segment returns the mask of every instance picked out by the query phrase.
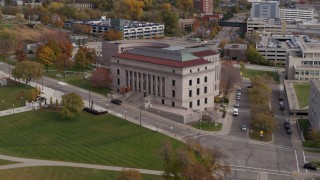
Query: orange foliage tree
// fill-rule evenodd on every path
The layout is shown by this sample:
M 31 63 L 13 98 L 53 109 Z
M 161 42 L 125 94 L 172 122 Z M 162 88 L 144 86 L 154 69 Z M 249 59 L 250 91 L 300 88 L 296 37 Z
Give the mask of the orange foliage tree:
M 106 87 L 110 86 L 112 81 L 111 78 L 110 71 L 109 73 L 108 69 L 104 68 L 97 68 L 92 74 L 91 81 L 91 85 L 94 87 Z

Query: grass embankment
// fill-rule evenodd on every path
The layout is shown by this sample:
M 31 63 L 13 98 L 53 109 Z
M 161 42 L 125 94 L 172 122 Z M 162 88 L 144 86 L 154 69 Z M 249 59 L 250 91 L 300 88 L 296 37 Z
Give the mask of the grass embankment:
M 242 76 L 246 78 L 249 78 L 255 76 L 259 76 L 263 77 L 272 78 L 274 81 L 279 82 L 279 77 L 277 72 L 266 71 L 254 70 L 250 69 L 246 69 L 242 72 Z
M 201 126 L 199 121 L 198 123 L 197 121 L 197 123 L 192 124 L 192 127 L 206 131 L 220 131 L 222 127 L 222 124 L 221 123 L 217 123 L 217 125 L 216 127 L 214 123 L 205 122 L 201 122 Z
M 0 153 L 14 156 L 43 159 L 97 164 L 159 170 L 162 170 L 162 161 L 159 152 L 162 146 L 162 141 L 168 141 L 173 144 L 173 147 L 184 146 L 181 142 L 177 141 L 159 133 L 146 129 L 111 115 L 94 116 L 90 114 L 83 112 L 74 120 L 70 120 L 62 119 L 60 113 L 54 112 L 47 110 L 39 110 L 16 114 L 12 116 L 8 116 L 0 117 Z
M 18 84 L 9 84 L 6 86 L 1 86 L 0 89 L 0 110 L 12 109 L 14 104 L 15 109 L 17 107 L 21 107 L 29 97 L 32 87 L 24 85 L 25 84 L 16 83 Z
M 301 130 L 303 131 L 303 134 L 306 140 L 302 142 L 303 146 L 307 148 L 320 148 L 320 143 L 312 140 L 308 140 L 307 136 L 308 134 L 308 129 L 310 126 L 309 120 L 307 119 L 299 119 L 298 121 L 300 129 Z
M 296 94 L 297 97 L 299 102 L 299 105 L 301 109 L 309 105 L 309 101 L 310 87 L 310 83 L 293 83 Z
M 20 168 L 4 170 L 0 170 L 0 179 L 21 180 L 21 179 L 40 180 L 46 179 L 55 180 L 67 180 L 74 179 L 78 180 L 99 179 L 117 179 L 119 172 L 113 171 L 101 170 L 81 168 L 67 167 L 28 167 L 24 168 Z M 158 176 L 148 175 L 142 175 L 144 180 L 151 180 L 158 179 Z
M 48 72 L 44 72 L 44 75 L 51 78 L 68 83 L 69 84 L 94 92 L 105 96 L 110 92 L 110 89 L 108 88 L 102 88 L 92 87 L 91 84 L 90 80 L 89 80 L 83 77 L 86 75 L 79 72 L 67 73 L 66 77 L 64 79 L 63 74 L 64 76 L 63 72 L 59 73 L 58 71 L 50 71 Z

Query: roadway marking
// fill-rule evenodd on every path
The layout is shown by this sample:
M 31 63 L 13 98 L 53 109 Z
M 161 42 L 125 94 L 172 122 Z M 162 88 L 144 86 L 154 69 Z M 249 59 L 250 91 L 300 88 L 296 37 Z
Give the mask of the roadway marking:
M 297 155 L 296 149 L 295 151 L 294 149 L 295 153 L 296 163 L 298 172 L 300 172 L 298 160 Z
M 228 165 L 230 166 L 232 170 L 237 171 L 246 171 L 258 173 L 272 174 L 276 175 L 285 176 L 292 176 L 292 173 L 289 171 L 283 171 L 271 169 L 261 168 L 257 168 L 244 166 Z

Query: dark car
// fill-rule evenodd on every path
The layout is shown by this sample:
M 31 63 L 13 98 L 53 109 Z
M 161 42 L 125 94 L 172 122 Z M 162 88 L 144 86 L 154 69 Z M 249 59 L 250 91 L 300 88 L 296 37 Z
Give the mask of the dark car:
M 290 125 L 289 121 L 285 121 L 284 124 L 284 128 L 286 129 L 290 129 L 291 128 Z
M 284 105 L 280 105 L 280 110 L 284 111 L 285 110 L 285 106 Z
M 289 128 L 287 129 L 286 130 L 287 135 L 288 134 L 292 134 L 292 130 L 293 129 Z
M 252 88 L 254 86 L 252 85 L 248 85 L 247 88 Z
M 112 98 L 111 103 L 118 105 L 121 105 L 122 103 L 122 101 L 118 99 L 113 99 Z
M 303 167 L 306 169 L 315 170 L 317 170 L 317 167 L 313 164 L 310 162 L 306 163 L 305 163 Z
M 279 101 L 283 101 L 283 97 L 281 95 L 279 98 Z

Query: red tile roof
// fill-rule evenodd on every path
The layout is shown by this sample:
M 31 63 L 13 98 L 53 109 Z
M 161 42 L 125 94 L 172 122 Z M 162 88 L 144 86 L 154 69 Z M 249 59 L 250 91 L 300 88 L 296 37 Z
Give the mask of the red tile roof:
M 210 62 L 201 58 L 193 60 L 183 62 L 181 61 L 170 60 L 152 57 L 145 56 L 133 54 L 126 53 L 123 53 L 113 56 L 116 57 L 131 60 L 135 61 L 139 61 L 148 63 L 161 65 L 173 67 L 182 68 L 195 66 L 205 64 L 211 63 Z
M 191 53 L 194 55 L 198 57 L 204 57 L 218 54 L 218 52 L 217 51 L 209 50 L 205 50 L 207 51 L 202 51 Z

